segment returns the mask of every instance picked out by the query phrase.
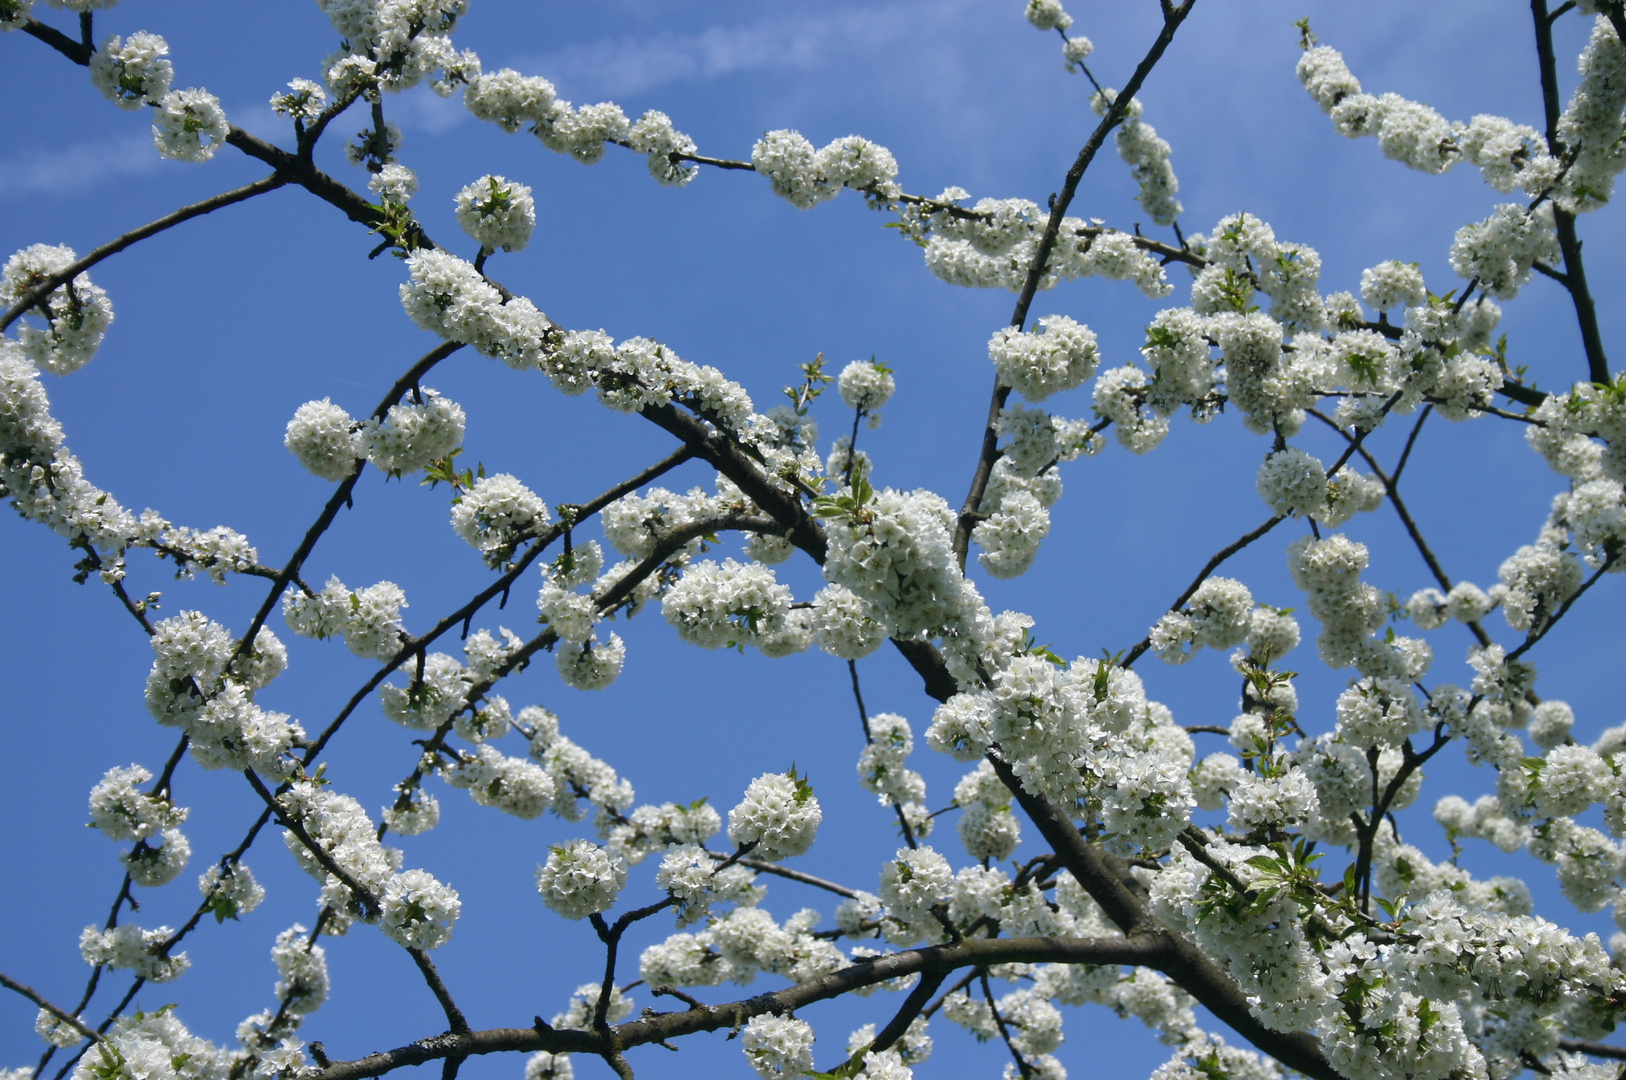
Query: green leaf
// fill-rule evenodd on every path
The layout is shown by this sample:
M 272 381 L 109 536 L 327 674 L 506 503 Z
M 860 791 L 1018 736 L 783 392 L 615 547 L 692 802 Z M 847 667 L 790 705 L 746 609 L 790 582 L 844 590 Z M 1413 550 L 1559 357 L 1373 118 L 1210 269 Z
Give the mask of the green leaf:
M 1423 998 L 1420 1002 L 1418 1008 L 1419 1034 L 1424 1035 L 1438 1022 L 1442 1014 L 1434 1007 L 1429 999 Z
M 209 901 L 208 909 L 214 916 L 218 924 L 222 923 L 227 919 L 238 920 L 239 906 L 236 901 L 224 895 L 216 893 Z
M 798 776 L 794 763 L 786 775 L 795 785 L 795 799 L 799 805 L 804 804 L 812 798 L 814 794 L 809 778 L 802 776 Z

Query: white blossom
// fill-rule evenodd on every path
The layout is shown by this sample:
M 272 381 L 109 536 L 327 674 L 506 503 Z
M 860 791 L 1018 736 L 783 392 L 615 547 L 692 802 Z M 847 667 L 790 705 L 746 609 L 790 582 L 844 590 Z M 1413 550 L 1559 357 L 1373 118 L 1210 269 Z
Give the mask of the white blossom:
M 753 1070 L 766 1080 L 789 1079 L 803 1076 L 812 1069 L 813 1030 L 805 1021 L 765 1013 L 749 1020 L 744 1028 L 741 1048 Z
M 42 328 L 24 320 L 18 324 L 17 340 L 23 354 L 41 368 L 57 375 L 69 375 L 84 366 L 96 353 L 113 319 L 113 307 L 104 290 L 93 284 L 87 273 L 78 273 L 71 281 L 48 292 L 33 312 L 46 322 Z M 11 255 L 0 272 L 0 304 L 15 305 L 59 273 L 66 272 L 78 260 L 73 248 L 37 244 Z
M 343 408 L 325 399 L 302 404 L 287 425 L 284 443 L 306 469 L 322 479 L 333 481 L 344 479 L 355 469 L 356 461 L 364 456 L 358 436 L 356 424 Z
M 626 882 L 626 868 L 622 860 L 588 841 L 578 840 L 551 848 L 547 863 L 536 872 L 537 887 L 545 904 L 563 917 L 575 920 L 607 910 L 615 904 L 619 892 Z
M 152 130 L 155 144 L 161 156 L 176 160 L 196 162 L 208 161 L 226 141 L 230 127 L 218 98 L 202 89 L 191 88 L 166 92 L 158 101 Z
M 161 36 L 140 30 L 125 39 L 111 34 L 90 57 L 90 72 L 93 85 L 122 108 L 131 109 L 159 102 L 168 93 L 173 75 L 167 44 Z
M 811 847 L 822 818 L 822 810 L 809 782 L 793 772 L 786 774 L 769 773 L 758 777 L 748 786 L 743 801 L 731 810 L 728 817 L 728 836 L 733 843 L 741 847 L 754 843 L 753 856 L 760 859 L 776 861 L 804 853 Z
M 857 360 L 850 363 L 843 369 L 838 378 L 838 390 L 843 401 L 848 407 L 864 412 L 872 412 L 884 406 L 890 398 L 895 388 L 895 381 L 890 370 L 883 365 L 870 361 Z
M 497 175 L 488 175 L 462 188 L 456 195 L 455 211 L 458 224 L 489 253 L 498 249 L 511 252 L 521 251 L 527 246 L 536 223 L 535 207 L 530 188 Z
M 545 503 L 512 475 L 501 473 L 479 478 L 472 487 L 462 493 L 453 507 L 451 517 L 454 531 L 483 555 L 495 567 L 510 558 L 517 544 L 535 536 L 540 528 L 552 520 Z

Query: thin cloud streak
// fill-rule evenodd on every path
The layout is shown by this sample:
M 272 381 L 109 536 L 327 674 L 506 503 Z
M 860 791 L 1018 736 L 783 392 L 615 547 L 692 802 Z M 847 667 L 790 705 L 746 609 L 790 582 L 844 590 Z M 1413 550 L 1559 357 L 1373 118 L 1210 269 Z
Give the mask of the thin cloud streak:
M 842 10 L 817 18 L 771 18 L 743 25 L 710 27 L 693 33 L 663 33 L 644 39 L 624 38 L 568 47 L 556 53 L 537 55 L 514 61 L 521 70 L 543 74 L 569 93 L 621 95 L 671 83 L 702 81 L 765 68 L 806 69 L 829 61 L 832 57 L 864 55 L 902 42 L 920 33 L 919 9 L 907 4 L 889 4 Z
M 0 197 L 19 197 L 32 195 L 77 193 L 117 177 L 152 173 L 160 167 L 161 161 L 149 135 L 129 135 L 94 141 L 81 142 L 62 148 L 28 150 L 7 160 L 0 160 Z

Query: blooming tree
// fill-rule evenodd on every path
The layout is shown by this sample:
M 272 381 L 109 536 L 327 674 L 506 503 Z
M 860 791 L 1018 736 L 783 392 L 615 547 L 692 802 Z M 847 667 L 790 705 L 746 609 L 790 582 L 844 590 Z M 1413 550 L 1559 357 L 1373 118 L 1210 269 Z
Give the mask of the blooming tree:
M 1577 712 L 1536 679 L 1543 640 L 1590 606 L 1617 605 L 1626 534 L 1626 378 L 1612 374 L 1580 237 L 1626 167 L 1626 15 L 1619 1 L 1532 2 L 1538 124 L 1483 113 L 1460 121 L 1394 93 L 1371 93 L 1338 51 L 1301 20 L 1296 77 L 1333 130 L 1423 174 L 1475 168 L 1502 202 L 1456 229 L 1446 281 L 1392 258 L 1325 292 L 1318 252 L 1244 208 L 1187 232 L 1170 147 L 1139 98 L 1194 7 L 1165 0 L 1142 55 L 1101 58 L 1058 0 L 1028 0 L 1025 18 L 1092 88 L 1089 134 L 1048 202 L 909 189 L 906 162 L 861 135 L 816 143 L 787 128 L 707 154 L 665 112 L 566 102 L 542 72 L 490 68 L 455 40 L 468 0 L 317 0 L 340 47 L 272 97 L 276 139 L 239 128 L 208 89 L 182 88 L 164 36 L 127 25 L 111 0 L 0 0 L 1 49 L 53 49 L 119 109 L 150 110 L 155 154 L 189 163 L 242 154 L 270 172 L 82 252 L 42 240 L 8 257 L 0 283 L 0 485 L 21 517 L 66 540 L 79 582 L 103 588 L 150 652 L 143 707 L 173 740 L 157 766 L 113 761 L 89 793 L 89 823 L 121 848 L 122 881 L 77 942 L 89 974 L 76 998 L 52 998 L 21 970 L 0 981 L 36 1006 L 42 1057 L 3 1080 L 346 1080 L 509 1053 L 528 1080 L 670 1066 L 650 1048 L 726 1031 L 760 1077 L 957 1075 L 932 1048 L 964 1036 L 1003 1047 L 1006 1077 L 1062 1077 L 1063 1011 L 1102 1007 L 1144 1023 L 1171 1049 L 1159 1079 L 1463 1080 L 1538 1072 L 1602 1080 L 1626 1052 L 1603 1043 L 1626 1004 L 1623 948 L 1562 925 L 1610 906 L 1625 927 L 1626 730 Z M 455 191 L 424 191 L 391 114 L 425 83 L 483 123 L 585 164 L 632 153 L 664 188 L 735 170 L 802 211 L 843 196 L 879 211 L 946 285 L 1014 293 L 1012 314 L 977 342 L 993 366 L 986 422 L 968 431 L 965 495 L 945 498 L 862 447 L 906 379 L 889 359 L 801 362 L 782 405 L 756 402 L 740 381 L 655 339 L 559 323 L 501 278 L 561 208 L 519 179 L 486 172 Z M 97 266 L 160 233 L 278 190 L 351 222 L 395 276 L 400 305 L 365 317 L 408 321 L 439 339 L 364 412 L 312 397 L 286 419 L 285 450 L 329 490 L 293 552 L 268 561 L 243 533 L 130 511 L 81 464 L 47 388 L 85 366 L 117 327 Z M 682 646 L 783 658 L 821 652 L 858 709 L 851 756 L 896 854 L 831 861 L 840 876 L 799 869 L 844 787 L 783 762 L 769 739 L 749 784 L 648 802 L 561 712 L 518 695 L 617 691 L 636 620 L 665 622 Z M 1080 626 L 1040 625 L 999 598 L 1049 547 L 1064 466 L 1083 472 L 1154 452 L 1186 420 L 1246 430 L 1260 522 L 1180 573 L 1189 582 L 1116 652 L 1068 658 Z M 536 863 L 528 924 L 560 937 L 588 926 L 599 947 L 568 1002 L 513 1004 L 496 1028 L 472 1024 L 434 956 L 458 934 L 466 902 L 419 847 L 458 788 L 486 813 L 562 821 L 568 839 L 487 857 Z M 515 372 L 512 394 L 584 396 L 659 431 L 664 451 L 581 503 L 559 502 L 566 475 L 490 471 L 461 457 L 471 414 L 429 381 L 483 356 Z M 1550 511 L 1509 543 L 1495 582 L 1454 577 L 1401 485 L 1425 420 L 1521 437 L 1554 473 Z M 369 472 L 430 488 L 483 584 L 430 619 L 410 618 L 383 551 L 359 581 L 323 565 L 330 534 L 371 511 L 358 485 Z M 310 918 L 273 934 L 273 995 L 229 1037 L 186 1027 L 186 1006 L 136 1006 L 141 989 L 185 979 L 189 954 L 267 899 L 250 866 L 285 858 L 317 897 Z M 375 932 L 404 952 L 440 1015 L 411 1041 L 343 1061 L 317 1043 L 335 939 Z M 1159 301 L 1136 357 L 1111 354 L 1083 309 L 1053 310 L 1047 291 L 1090 277 Z M 266 707 L 300 670 L 289 634 L 365 660 L 367 677 L 319 720 Z M 1538 274 L 1565 296 L 1580 345 L 1525 368 L 1499 321 Z M 1182 717 L 1148 695 L 1206 649 L 1230 655 L 1220 724 Z M 260 589 L 244 617 L 171 606 L 146 584 L 155 556 L 178 576 Z M 195 851 L 186 831 L 217 811 L 188 797 L 217 769 L 254 805 L 226 850 Z M 1433 580 L 1420 590 L 1376 578 L 1360 520 L 1390 514 Z M 859 671 L 892 652 L 931 706 L 929 722 L 866 709 Z M 390 799 L 378 807 L 329 748 L 377 713 L 368 753 L 397 763 Z M 1086 172 L 1120 168 L 1127 164 L 1139 203 L 1098 219 L 1071 213 Z M 1298 596 L 1265 595 L 1231 568 L 1272 544 Z M 142 906 L 202 864 L 184 922 L 153 926 Z M 1491 794 L 1423 793 L 1424 772 L 1463 756 Z M 823 1002 L 866 996 L 873 1022 L 814 1041 Z M 1526 852 L 1527 881 L 1470 872 L 1463 847 Z M 1560 94 L 1560 20 L 1590 25 L 1572 94 Z M 927 791 L 932 754 L 960 763 L 951 796 Z M 427 197 L 450 201 L 463 236 L 430 232 Z M 674 696 L 692 731 L 707 724 L 704 689 Z M 1442 829 L 1453 854 L 1432 859 L 1412 833 Z M 1310 653 L 1331 673 L 1300 698 Z M 772 905 L 791 890 L 803 909 L 779 918 Z

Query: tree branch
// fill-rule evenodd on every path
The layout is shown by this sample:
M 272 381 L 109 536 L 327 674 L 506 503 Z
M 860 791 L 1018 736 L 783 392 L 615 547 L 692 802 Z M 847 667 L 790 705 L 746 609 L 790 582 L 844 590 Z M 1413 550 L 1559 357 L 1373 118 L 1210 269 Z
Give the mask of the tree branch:
M 22 26 L 23 31 L 48 45 L 81 66 L 88 66 L 93 50 L 86 44 L 76 41 L 55 28 L 30 17 Z
M 336 517 L 340 508 L 350 504 L 353 491 L 366 462 L 359 458 L 350 474 L 339 484 L 295 551 L 273 580 L 273 584 L 244 634 L 239 640 L 232 658 L 233 664 L 251 650 L 255 638 L 289 584 L 297 577 L 305 562 Z M 442 360 L 464 347 L 459 343 L 447 342 L 432 350 L 411 367 L 395 384 L 373 413 L 374 418 L 382 419 L 424 375 Z
M 467 1034 L 470 1028 L 463 1014 L 452 998 L 432 960 L 423 949 L 415 947 L 407 947 L 407 951 L 414 961 L 424 978 L 426 983 L 442 1008 L 452 1033 Z
M 1196 0 L 1188 0 L 1168 13 L 1156 39 L 1081 150 L 1067 174 L 1060 192 L 1052 200 L 1050 216 L 1040 238 L 1009 324 L 1019 329 L 1024 325 L 1068 209 L 1084 175 L 1111 130 L 1120 124 L 1127 114 L 1131 101 L 1164 53 Z M 1000 413 L 1011 391 L 996 378 L 984 427 L 981 451 L 970 487 L 962 504 L 954 538 L 954 549 L 958 563 L 963 570 L 968 553 L 971 528 L 967 517 L 978 511 L 995 462 L 999 456 L 997 426 Z
M 1561 1039 L 1558 1043 L 1559 1048 L 1564 1051 L 1617 1060 L 1626 1060 L 1626 1047 L 1617 1046 L 1580 1040 L 1568 1039 Z
M 871 732 L 867 710 L 863 699 L 855 659 L 847 661 L 853 693 L 860 718 L 863 732 L 867 745 L 872 745 L 874 740 Z M 909 848 L 914 849 L 918 846 L 912 829 L 908 821 L 902 804 L 894 798 L 889 801 L 895 812 L 903 838 Z
M 1598 324 L 1594 302 L 1589 290 L 1582 255 L 1582 244 L 1577 234 L 1575 215 L 1554 204 L 1553 210 L 1557 236 L 1564 261 L 1563 277 L 1558 279 L 1571 295 L 1587 360 L 1589 381 L 1607 384 L 1611 378 Z M 1564 159 L 1568 150 L 1559 139 L 1558 128 L 1560 118 L 1557 67 L 1552 38 L 1552 21 L 1548 14 L 1547 0 L 1532 0 L 1531 8 L 1534 21 L 1548 148 L 1555 158 Z
M 738 858 L 734 861 L 753 870 L 795 881 L 848 898 L 855 898 L 860 895 L 859 891 L 819 877 L 775 863 L 749 858 Z M 730 857 L 716 852 L 709 852 L 714 859 L 723 860 Z
M 274 175 L 177 210 L 170 214 L 128 232 L 86 254 L 62 270 L 47 277 L 0 317 L 0 333 L 6 329 L 22 315 L 46 299 L 49 294 L 94 265 L 142 240 L 188 220 L 276 189 L 288 182 L 280 176 Z
M 15 992 L 28 999 L 61 1022 L 71 1027 L 83 1038 L 98 1042 L 102 1036 L 87 1027 L 75 1016 L 64 1011 L 29 987 L 12 979 L 0 971 L 0 985 Z
M 1141 900 L 1125 882 L 1126 875 L 1114 873 L 1104 853 L 1084 839 L 1066 814 L 1048 800 L 1034 796 L 1023 787 L 1008 763 L 991 753 L 988 760 L 1064 866 L 1131 941 L 1154 939 L 1164 942 L 1152 959 L 1141 964 L 1162 971 L 1244 1039 L 1285 1065 L 1317 1080 L 1342 1080 L 1322 1054 L 1318 1040 L 1304 1033 L 1281 1033 L 1265 1027 L 1252 1012 L 1248 997 L 1224 971 L 1189 941 L 1161 926 L 1145 909 Z
M 611 1040 L 622 1050 L 700 1032 L 737 1029 L 754 1016 L 788 1012 L 871 985 L 916 973 L 948 972 L 968 966 L 1010 963 L 1069 963 L 1150 966 L 1161 948 L 1158 939 L 1086 939 L 1018 938 L 1014 939 L 980 939 L 878 956 L 783 990 L 725 1004 L 695 1007 L 683 1012 L 650 1015 L 612 1027 L 608 1037 L 598 1033 L 549 1027 L 503 1028 L 434 1037 L 351 1061 L 336 1061 L 310 1074 L 310 1080 L 357 1080 L 448 1057 L 542 1050 L 600 1056 L 612 1051 Z
M 1215 554 L 1192 581 L 1165 611 L 1178 611 L 1217 567 L 1252 543 L 1266 534 L 1286 518 L 1277 514 Z M 1118 666 L 1128 668 L 1151 647 L 1149 636 L 1132 647 Z

